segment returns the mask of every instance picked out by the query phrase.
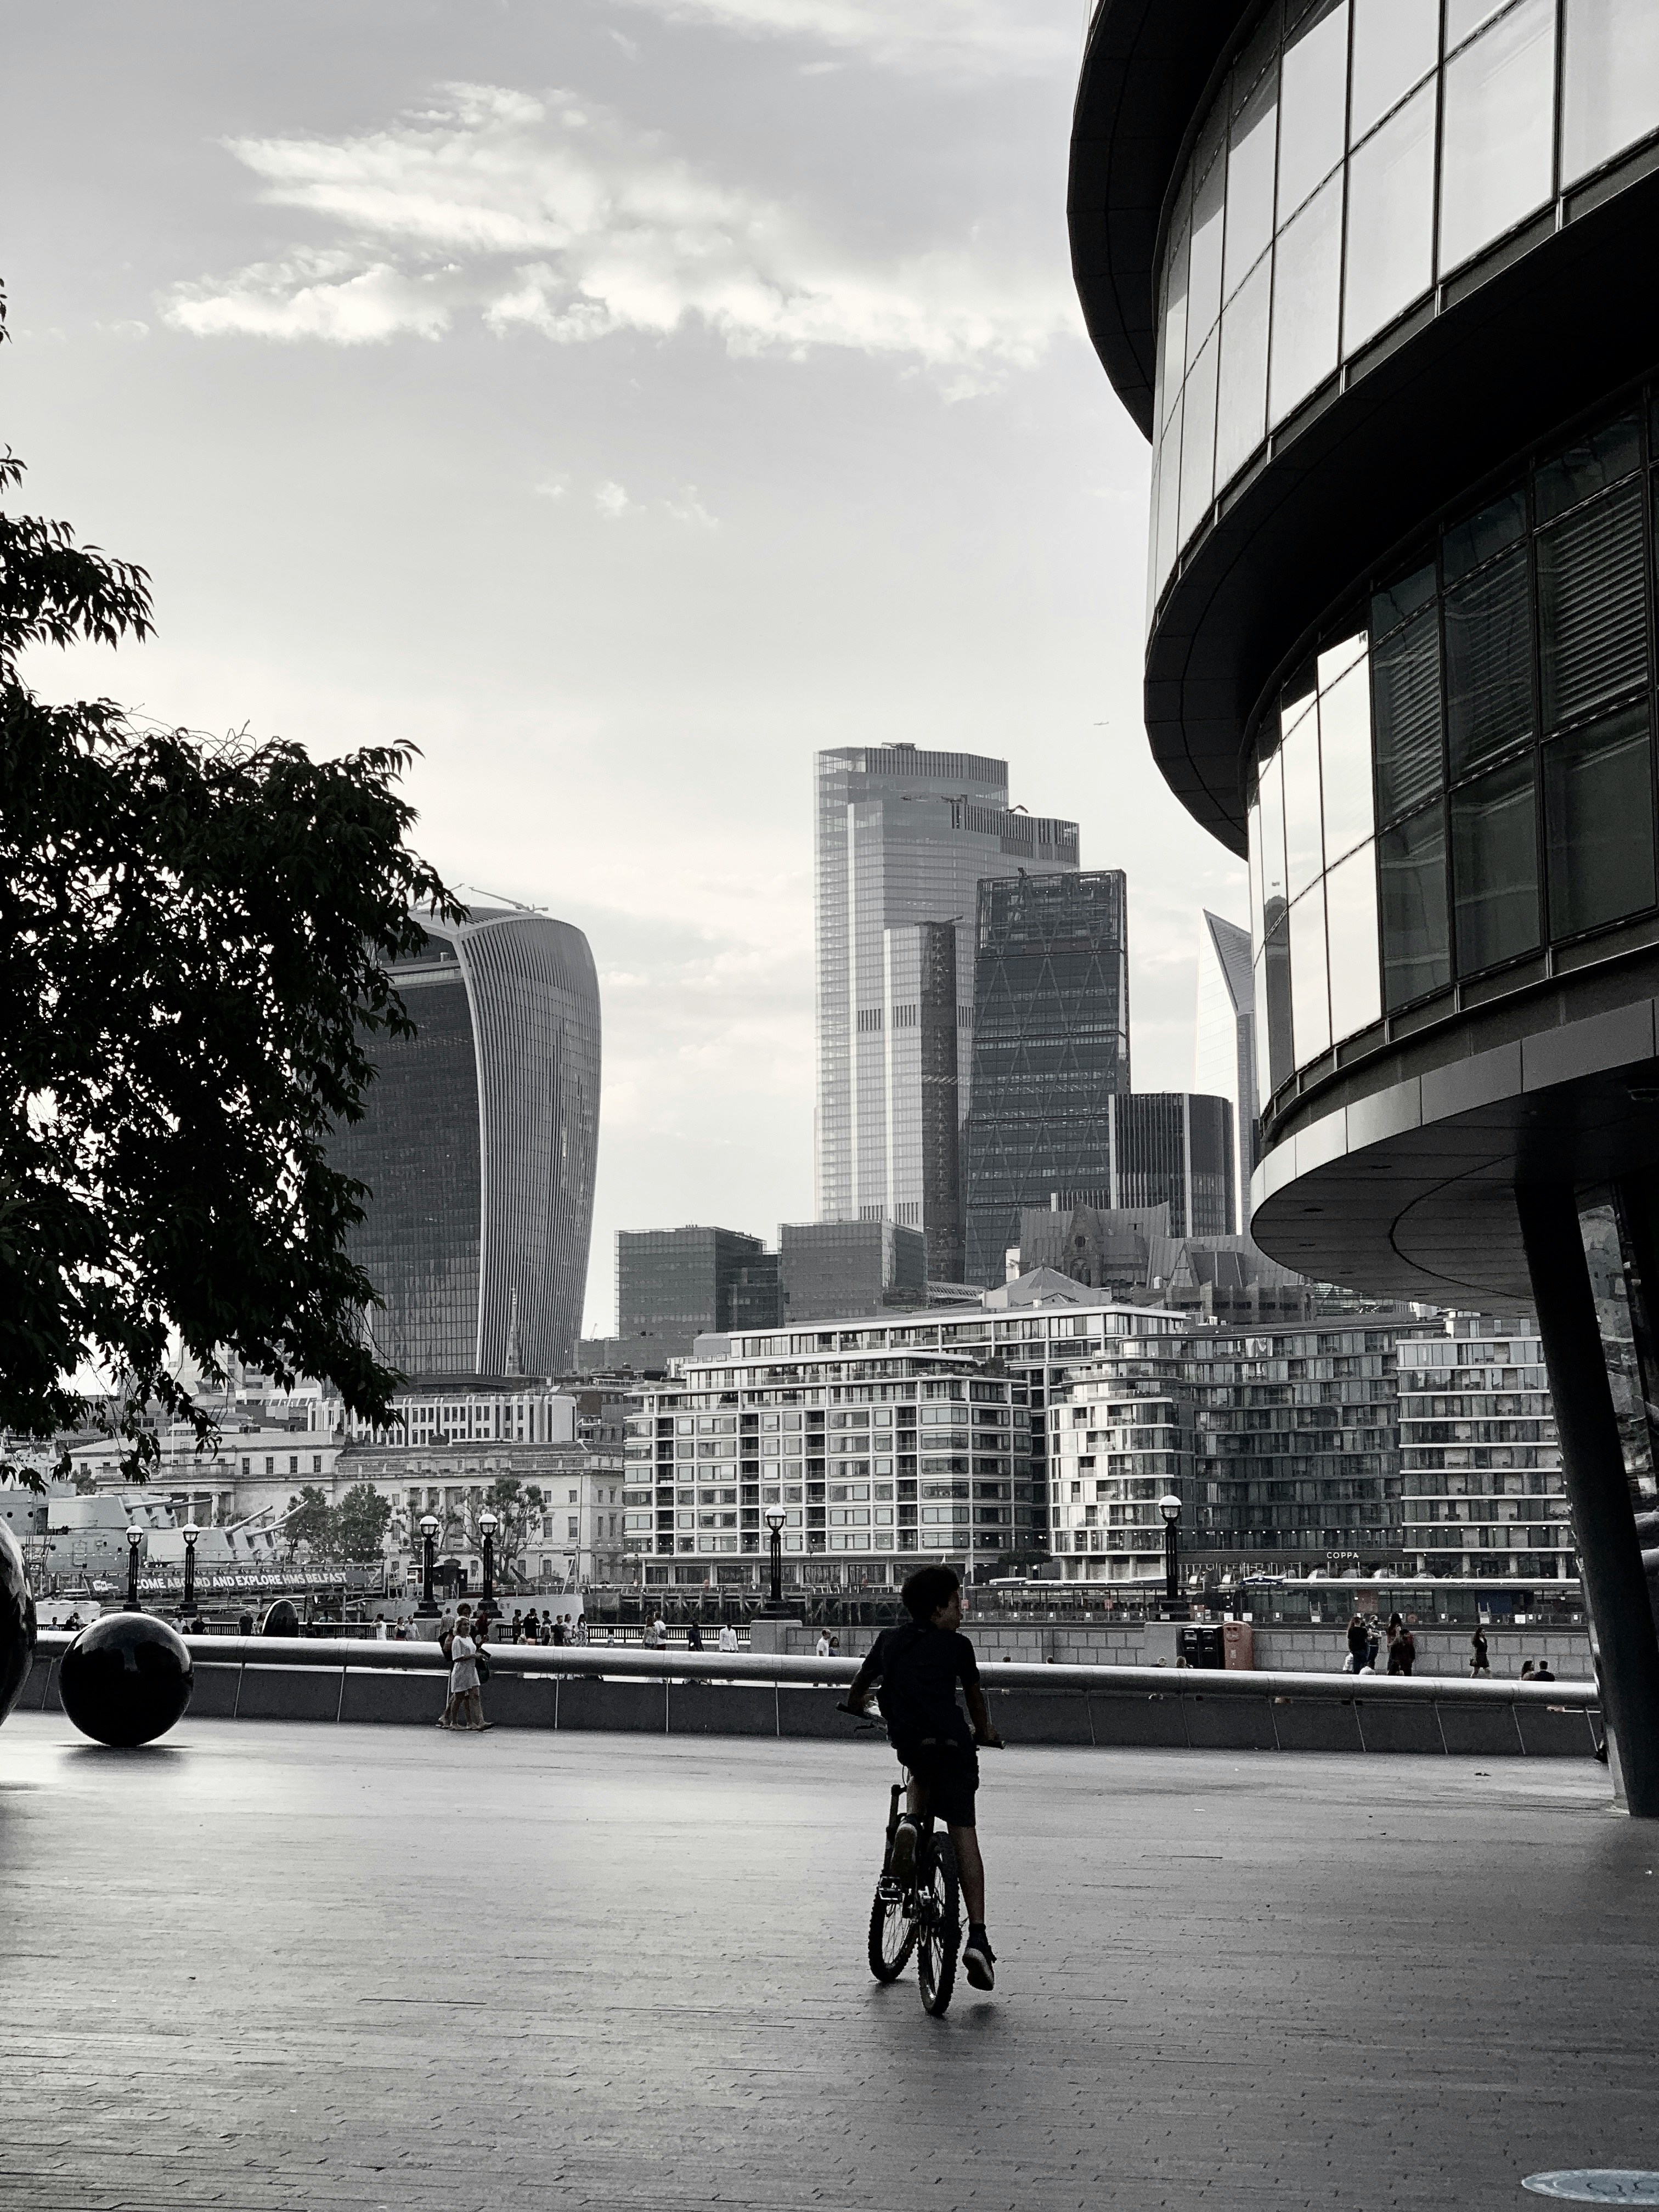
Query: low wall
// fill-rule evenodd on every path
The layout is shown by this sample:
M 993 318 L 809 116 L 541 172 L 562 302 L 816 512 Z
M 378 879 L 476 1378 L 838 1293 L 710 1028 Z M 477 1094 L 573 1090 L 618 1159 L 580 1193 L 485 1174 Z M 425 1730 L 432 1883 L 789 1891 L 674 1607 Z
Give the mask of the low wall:
M 1175 1631 L 1171 1624 L 994 1624 L 969 1619 L 965 1626 L 982 1663 L 1052 1663 L 1104 1667 L 1171 1664 L 1175 1656 Z M 1524 1660 L 1545 1660 L 1559 1680 L 1585 1682 L 1594 1680 L 1589 1639 L 1583 1630 L 1542 1626 L 1486 1629 L 1489 1662 L 1498 1679 L 1518 1679 Z M 1347 1656 L 1346 1626 L 1261 1626 L 1253 1628 L 1256 1665 L 1264 1671 L 1341 1674 Z M 1469 1676 L 1472 1628 L 1413 1626 L 1416 1675 L 1452 1680 Z M 842 1656 L 860 1657 L 881 1632 L 876 1628 L 836 1629 Z M 794 1656 L 811 1655 L 819 1632 L 803 1628 L 788 1631 L 787 1650 Z
M 1594 1692 L 1588 1686 L 1334 1678 L 1331 1674 L 1035 1665 L 1011 1662 L 987 1683 L 996 1726 L 1012 1742 L 1091 1747 L 1131 1747 L 1592 1758 L 1599 1733 Z M 857 1724 L 839 1708 L 855 1667 L 847 1660 L 702 1655 L 695 1680 L 685 1673 L 690 1655 L 508 1647 L 493 1656 L 483 1702 L 497 1727 L 705 1735 L 855 1740 Z M 434 1725 L 445 1701 L 447 1679 L 430 1646 L 204 1638 L 191 1639 L 197 1672 L 191 1712 L 197 1718 Z M 59 1711 L 57 1662 L 70 1638 L 43 1635 L 19 1708 Z

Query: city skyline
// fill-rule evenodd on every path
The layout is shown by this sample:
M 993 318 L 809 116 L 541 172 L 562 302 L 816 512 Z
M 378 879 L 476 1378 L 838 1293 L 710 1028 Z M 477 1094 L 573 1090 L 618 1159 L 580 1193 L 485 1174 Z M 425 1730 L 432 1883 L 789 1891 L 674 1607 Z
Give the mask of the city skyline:
M 1147 460 L 1101 383 L 1078 315 L 1060 222 L 1079 31 L 1073 5 L 917 6 L 897 26 L 869 9 L 796 11 L 793 30 L 703 6 L 583 5 L 532 21 L 522 9 L 330 8 L 297 37 L 289 15 L 229 15 L 166 0 L 137 17 L 106 5 L 19 14 L 8 41 L 16 109 L 1 156 L 15 220 L 3 255 L 14 340 L 0 356 L 10 441 L 29 463 L 25 501 L 153 572 L 159 630 L 143 647 L 35 659 L 46 696 L 112 695 L 162 722 L 279 732 L 326 754 L 377 739 L 416 742 L 416 842 L 465 896 L 524 900 L 582 927 L 600 969 L 607 1055 L 587 1326 L 609 1328 L 614 1230 L 702 1218 L 754 1230 L 811 1217 L 811 756 L 854 738 L 994 754 L 1031 811 L 1082 821 L 1087 863 L 1136 872 L 1137 1079 L 1158 1089 L 1189 1081 L 1194 908 L 1244 918 L 1244 871 L 1188 825 L 1146 756 L 1139 693 Z M 666 256 L 664 327 L 644 329 L 618 295 L 580 336 L 483 319 L 502 268 L 593 259 L 594 239 L 502 257 L 465 244 L 441 278 L 412 229 L 424 185 L 451 175 L 439 218 L 526 237 L 576 174 L 581 112 L 597 222 L 619 224 L 647 189 L 678 195 L 750 254 L 775 212 L 789 216 L 754 295 L 817 319 L 775 339 L 703 312 L 660 225 L 639 234 L 642 252 Z M 389 312 L 444 283 L 465 291 L 419 331 Z M 386 163 L 380 230 L 364 179 L 377 155 Z

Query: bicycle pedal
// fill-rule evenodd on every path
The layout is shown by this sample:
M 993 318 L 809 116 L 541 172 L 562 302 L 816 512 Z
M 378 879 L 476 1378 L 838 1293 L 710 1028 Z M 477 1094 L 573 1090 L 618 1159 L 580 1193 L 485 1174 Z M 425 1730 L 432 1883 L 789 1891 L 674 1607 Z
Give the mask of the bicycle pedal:
M 901 1886 L 891 1879 L 884 1877 L 878 1884 L 878 1895 L 884 1905 L 890 1905 L 901 1901 L 903 1893 Z

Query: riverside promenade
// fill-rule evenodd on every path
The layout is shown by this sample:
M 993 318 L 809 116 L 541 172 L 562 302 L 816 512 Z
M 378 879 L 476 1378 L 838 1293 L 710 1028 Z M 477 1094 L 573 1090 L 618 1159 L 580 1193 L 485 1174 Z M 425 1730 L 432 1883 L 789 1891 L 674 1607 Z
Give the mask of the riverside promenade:
M 0 2205 L 49 2212 L 120 2206 L 139 2212 L 455 2212 L 455 2208 L 764 2208 L 820 2212 L 897 2205 L 1036 2211 L 1525 2207 L 1522 2175 L 1569 2166 L 1659 2166 L 1650 2058 L 1659 2032 L 1659 1835 L 1612 1812 L 1606 1771 L 1590 1761 L 1020 1747 L 985 1756 L 981 1808 L 1000 1987 L 927 2020 L 911 1979 L 878 1988 L 862 1958 L 891 1756 L 878 1740 L 748 1741 L 519 1729 L 471 1739 L 407 1727 L 186 1719 L 161 1744 L 131 1753 L 88 1745 L 59 1714 L 16 1712 L 0 1732 L 7 1971 Z

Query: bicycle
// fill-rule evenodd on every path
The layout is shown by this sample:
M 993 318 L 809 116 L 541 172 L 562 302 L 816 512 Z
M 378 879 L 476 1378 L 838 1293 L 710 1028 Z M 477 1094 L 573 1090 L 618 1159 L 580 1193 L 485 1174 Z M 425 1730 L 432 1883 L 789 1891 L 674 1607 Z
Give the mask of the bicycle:
M 951 2002 L 962 1937 L 959 1881 L 955 1851 L 947 1832 L 935 1829 L 931 1812 L 920 1815 L 913 1871 L 908 1881 L 901 1883 L 891 1873 L 893 1848 L 905 1794 L 903 1782 L 891 1785 L 882 1867 L 872 1905 L 866 1952 L 871 1970 L 877 1981 L 888 1984 L 898 1979 L 915 1951 L 922 2007 L 930 2015 L 942 2016 Z M 875 1733 L 879 1726 L 848 1705 L 840 1707 L 864 1723 L 867 1732 Z

